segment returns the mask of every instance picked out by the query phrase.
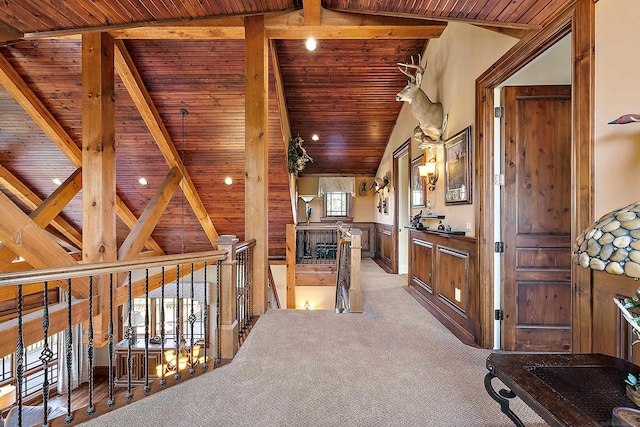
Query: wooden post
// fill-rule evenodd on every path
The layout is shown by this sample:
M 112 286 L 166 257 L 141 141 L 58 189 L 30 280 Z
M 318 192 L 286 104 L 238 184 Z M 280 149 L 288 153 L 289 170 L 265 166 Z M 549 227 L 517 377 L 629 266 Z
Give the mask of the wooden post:
M 115 261 L 117 256 L 116 227 L 116 164 L 115 141 L 115 100 L 114 77 L 114 40 L 108 33 L 83 33 L 82 40 L 82 90 L 83 94 L 82 115 L 82 161 L 84 173 L 82 175 L 83 187 L 83 261 L 87 263 Z M 101 346 L 108 342 L 109 307 L 109 275 L 94 277 L 95 291 L 100 296 L 99 315 L 94 317 L 94 345 Z
M 265 314 L 268 304 L 268 145 L 268 48 L 263 15 L 245 16 L 245 162 L 245 240 L 256 238 L 253 263 L 252 310 L 255 315 Z
M 236 309 L 237 305 L 236 294 L 237 296 L 237 276 L 236 247 L 238 240 L 234 235 L 221 235 L 217 241 L 218 249 L 227 251 L 227 258 L 220 263 L 220 325 L 219 324 L 220 335 L 221 357 L 224 359 L 232 359 L 235 355 L 238 349 L 238 322 Z
M 287 224 L 286 227 L 286 309 L 296 309 L 295 301 L 295 279 L 296 257 L 296 228 L 295 224 Z
M 362 313 L 363 309 L 363 301 L 360 281 L 361 259 L 361 245 L 362 231 L 359 229 L 353 229 L 351 232 L 350 259 L 350 288 L 349 292 L 350 312 L 353 313 Z

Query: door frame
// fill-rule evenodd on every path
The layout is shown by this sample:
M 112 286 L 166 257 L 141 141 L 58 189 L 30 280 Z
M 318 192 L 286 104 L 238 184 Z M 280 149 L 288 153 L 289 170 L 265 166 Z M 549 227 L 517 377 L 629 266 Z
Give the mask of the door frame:
M 394 214 L 392 234 L 392 265 L 393 273 L 397 274 L 399 270 L 398 266 L 399 252 L 399 240 L 398 236 L 399 228 L 399 205 L 400 201 L 399 190 L 400 192 L 398 175 L 399 171 L 399 167 L 398 167 L 400 159 L 404 154 L 407 154 L 407 170 L 410 170 L 410 148 L 411 138 L 410 138 L 399 146 L 393 153 L 393 169 L 392 176 L 394 196 Z
M 566 35 L 572 33 L 572 57 L 573 61 L 572 80 L 572 174 L 571 191 L 572 240 L 594 221 L 594 148 L 595 22 L 595 6 L 593 0 L 574 0 L 547 25 L 542 29 L 523 38 L 476 80 L 476 122 L 474 138 L 476 142 L 475 163 L 475 178 L 479 185 L 475 187 L 475 208 L 478 242 L 478 281 L 480 288 L 480 301 L 481 347 L 489 348 L 493 345 L 494 295 L 494 225 L 492 209 L 495 197 L 493 160 L 494 156 L 494 89 Z M 573 265 L 571 275 L 572 297 L 572 351 L 576 353 L 589 353 L 592 347 L 591 306 L 591 271 Z

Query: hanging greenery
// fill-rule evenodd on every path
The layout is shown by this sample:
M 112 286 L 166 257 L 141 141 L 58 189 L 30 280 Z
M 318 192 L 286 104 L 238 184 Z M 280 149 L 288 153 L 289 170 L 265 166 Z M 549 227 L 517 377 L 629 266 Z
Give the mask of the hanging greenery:
M 289 173 L 296 175 L 304 169 L 308 161 L 313 162 L 312 158 L 307 154 L 305 149 L 302 145 L 304 141 L 299 135 L 289 140 L 288 151 L 288 165 Z

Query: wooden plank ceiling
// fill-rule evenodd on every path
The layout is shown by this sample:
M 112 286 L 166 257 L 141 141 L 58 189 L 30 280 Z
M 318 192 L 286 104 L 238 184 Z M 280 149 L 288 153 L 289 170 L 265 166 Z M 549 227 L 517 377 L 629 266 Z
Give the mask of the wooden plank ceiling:
M 314 162 L 305 169 L 305 174 L 374 175 L 402 104 L 393 98 L 406 82 L 395 66 L 422 52 L 429 38 L 439 36 L 449 19 L 500 29 L 526 31 L 537 30 L 568 0 L 502 0 L 446 1 L 309 0 L 303 5 L 301 0 L 224 1 L 90 0 L 24 0 L 0 2 L 0 40 L 7 41 L 0 51 L 6 61 L 73 143 L 80 148 L 82 133 L 81 43 L 77 35 L 85 31 L 107 30 L 122 40 L 183 163 L 218 234 L 234 234 L 244 239 L 244 53 L 242 20 L 239 15 L 266 13 L 266 32 L 275 42 L 287 112 L 279 109 L 273 67 L 270 63 L 269 144 L 269 255 L 284 256 L 284 227 L 292 218 L 281 115 L 287 113 L 292 135 L 300 134 Z M 66 180 L 79 166 L 68 158 L 8 91 L 0 85 L 0 165 L 43 201 L 58 187 L 51 179 Z M 125 208 L 138 218 L 171 169 L 116 71 L 116 122 L 117 192 Z M 166 254 L 210 250 L 212 246 L 181 190 L 177 190 L 152 234 L 148 248 L 161 248 Z M 71 232 L 49 229 L 70 250 L 79 245 L 68 242 L 82 230 L 82 190 L 62 210 L 61 221 L 70 223 Z M 305 51 L 302 38 L 315 30 L 322 35 L 315 52 Z M 0 188 L 27 214 L 33 209 L 5 186 L 0 178 Z M 117 231 L 120 246 L 132 227 L 119 219 Z M 223 178 L 232 177 L 233 185 L 225 186 Z M 321 137 L 316 143 L 310 139 L 315 132 Z M 139 177 L 147 178 L 147 186 L 138 183 Z

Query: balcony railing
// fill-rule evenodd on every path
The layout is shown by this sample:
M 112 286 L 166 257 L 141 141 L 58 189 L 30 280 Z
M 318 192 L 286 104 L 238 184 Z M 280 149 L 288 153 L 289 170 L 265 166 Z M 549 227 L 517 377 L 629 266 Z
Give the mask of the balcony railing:
M 108 347 L 108 408 L 116 406 L 114 391 L 116 384 L 127 387 L 126 400 L 134 399 L 134 386 L 141 386 L 135 397 L 142 396 L 154 391 L 174 384 L 203 372 L 234 356 L 240 344 L 241 331 L 246 335 L 251 319 L 251 296 L 253 271 L 252 254 L 255 240 L 238 246 L 234 236 L 222 236 L 218 241 L 219 251 L 144 258 L 134 260 L 92 264 L 0 274 L 0 287 L 15 286 L 17 294 L 17 314 L 15 318 L 0 325 L 0 355 L 15 355 L 13 378 L 5 382 L 14 384 L 17 389 L 18 425 L 22 426 L 26 366 L 24 356 L 26 347 L 37 342 L 42 347 L 39 358 L 47 367 L 53 356 L 52 346 L 57 333 L 64 332 L 65 340 L 58 358 L 65 358 L 68 366 L 72 366 L 76 350 L 82 342 L 75 326 L 85 324 L 88 388 L 88 405 L 85 411 L 72 410 L 72 368 L 58 373 L 67 383 L 66 424 L 96 416 L 96 404 L 93 397 L 94 385 L 95 352 L 98 347 Z M 34 288 L 42 289 L 44 306 L 41 311 L 26 313 L 23 309 L 23 288 L 33 292 Z M 43 426 L 48 424 L 48 401 L 51 383 L 48 369 L 44 369 L 42 383 Z M 136 343 L 137 317 L 139 312 L 134 311 L 134 298 L 144 298 L 144 304 L 135 306 L 143 309 L 144 338 Z M 165 311 L 165 296 L 187 297 L 185 304 L 177 304 L 174 314 Z M 61 288 L 63 302 L 50 306 L 48 295 L 56 287 Z M 151 309 L 150 292 L 160 293 L 159 310 Z M 172 339 L 167 340 L 168 318 L 173 322 Z M 117 331 L 120 320 L 123 326 L 123 340 L 119 342 Z M 125 314 L 121 320 L 116 316 L 118 306 L 123 306 Z M 160 334 L 152 337 L 151 332 L 157 325 Z M 202 304 L 196 309 L 196 299 Z

